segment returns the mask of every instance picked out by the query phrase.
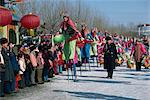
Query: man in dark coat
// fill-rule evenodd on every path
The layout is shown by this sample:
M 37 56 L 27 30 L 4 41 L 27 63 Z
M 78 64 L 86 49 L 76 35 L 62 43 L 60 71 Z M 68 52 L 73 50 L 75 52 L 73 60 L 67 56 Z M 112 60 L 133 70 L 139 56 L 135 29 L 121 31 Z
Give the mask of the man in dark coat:
M 12 79 L 13 81 L 15 77 L 14 74 L 12 66 L 10 59 L 9 55 L 10 56 L 9 50 L 7 49 L 8 47 L 8 40 L 5 38 L 1 38 L 1 42 L 0 40 L 2 46 L 2 50 L 1 53 L 4 59 L 5 73 L 4 79 L 5 83 L 4 89 L 5 91 L 5 93 L 11 93 L 13 90 L 11 88 L 13 84 L 12 83 Z
M 117 52 L 115 44 L 112 42 L 111 37 L 107 36 L 105 40 L 106 40 L 106 43 L 104 47 L 104 69 L 107 69 L 108 75 L 106 78 L 112 78 L 113 74 L 113 69 L 115 69 L 115 67 L 117 59 Z
M 9 46 L 9 55 L 12 66 L 13 71 L 16 78 L 17 73 L 18 75 L 19 69 L 19 65 L 15 54 L 13 50 L 14 46 L 10 41 Z M 12 80 L 12 88 L 11 86 L 12 91 L 17 92 L 15 90 L 16 84 L 16 80 L 17 79 L 13 78 L 15 80 Z

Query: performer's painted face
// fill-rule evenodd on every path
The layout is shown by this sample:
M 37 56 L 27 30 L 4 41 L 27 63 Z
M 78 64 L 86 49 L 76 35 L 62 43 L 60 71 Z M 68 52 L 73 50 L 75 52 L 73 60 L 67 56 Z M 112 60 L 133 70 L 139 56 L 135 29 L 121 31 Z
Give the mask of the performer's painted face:
M 68 17 L 67 16 L 63 16 L 65 17 L 63 18 L 66 23 L 68 21 Z

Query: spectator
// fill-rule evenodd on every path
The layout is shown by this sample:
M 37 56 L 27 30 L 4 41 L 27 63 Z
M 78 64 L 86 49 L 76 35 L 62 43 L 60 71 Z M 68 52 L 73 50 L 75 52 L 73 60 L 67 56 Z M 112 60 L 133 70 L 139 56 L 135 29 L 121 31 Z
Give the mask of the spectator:
M 8 40 L 5 38 L 1 38 L 2 51 L 1 52 L 4 59 L 5 73 L 4 77 L 5 77 L 4 81 L 5 81 L 4 89 L 5 93 L 8 93 L 9 94 L 13 91 L 11 87 L 13 87 L 14 84 L 12 84 L 12 80 L 16 80 L 13 78 L 15 78 L 12 66 L 10 59 L 10 53 L 8 49 L 7 50 L 8 46 Z
M 43 84 L 44 83 L 42 79 L 42 76 L 44 64 L 44 60 L 42 56 L 42 54 L 43 53 L 39 52 L 37 58 L 37 65 L 38 63 L 37 70 L 37 79 L 39 84 Z
M 14 45 L 11 43 L 9 43 L 9 48 L 10 56 L 10 60 L 12 65 L 13 71 L 15 76 L 16 77 L 19 71 L 19 67 L 17 59 L 15 54 L 13 50 Z M 11 88 L 12 88 L 12 90 L 16 92 L 15 90 L 16 84 L 16 78 L 13 79 L 15 80 L 12 80 L 12 84 L 13 84 Z
M 4 61 L 3 57 L 1 53 L 1 47 L 0 50 L 0 97 L 4 97 L 4 80 L 5 70 Z
M 36 85 L 35 79 L 37 78 L 35 76 L 37 65 L 36 52 L 36 46 L 32 46 L 31 48 L 30 46 L 30 51 L 31 51 L 29 55 L 30 55 L 30 60 L 32 65 L 31 78 L 31 83 L 32 85 Z
M 24 88 L 25 84 L 24 75 L 25 69 L 26 71 L 26 66 L 24 56 L 23 54 L 19 54 L 18 57 L 19 62 L 18 60 L 20 67 L 19 73 L 21 77 L 21 80 L 19 82 L 19 86 L 21 89 Z
M 136 39 L 136 44 L 134 48 L 132 50 L 134 51 L 132 51 L 136 64 L 136 69 L 137 71 L 141 71 L 141 63 L 143 55 L 146 54 L 146 50 L 143 44 L 142 44 L 140 39 L 138 39 L 137 41 Z

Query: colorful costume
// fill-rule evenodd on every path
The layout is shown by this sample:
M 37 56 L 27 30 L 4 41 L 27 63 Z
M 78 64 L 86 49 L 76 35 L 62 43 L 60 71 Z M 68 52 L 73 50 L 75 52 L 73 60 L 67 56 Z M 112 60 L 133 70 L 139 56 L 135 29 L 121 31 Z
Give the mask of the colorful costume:
M 68 60 L 74 59 L 75 50 L 76 44 L 76 36 L 78 31 L 77 30 L 75 26 L 75 25 L 72 20 L 68 17 L 68 21 L 66 23 L 65 21 L 61 23 L 62 33 L 63 34 L 65 38 L 65 42 L 63 50 L 63 59 L 66 61 L 70 61 Z
M 97 41 L 99 41 L 99 39 L 97 35 L 93 36 L 95 35 L 92 35 L 92 38 L 94 42 L 92 44 L 91 42 L 90 55 L 93 56 L 97 56 L 98 55 L 97 52 Z
M 74 81 L 75 81 L 77 77 L 76 74 L 76 63 L 74 57 L 75 59 L 76 49 L 76 40 L 78 37 L 78 30 L 77 30 L 75 25 L 73 21 L 67 16 L 64 16 L 68 18 L 68 19 L 67 21 L 63 21 L 61 24 L 62 34 L 63 34 L 65 38 L 65 42 L 63 50 L 63 60 L 65 60 L 67 64 L 67 66 L 71 68 L 71 71 L 73 67 L 73 73 L 72 73 L 75 77 Z M 69 69 L 68 71 L 68 80 L 69 78 Z
M 86 59 L 86 62 L 89 62 L 90 54 L 90 52 L 91 44 L 87 42 L 87 44 L 86 42 L 83 48 L 81 48 L 81 52 L 83 53 L 81 53 L 82 61 L 83 63 Z M 85 39 L 86 41 L 90 41 L 93 40 L 91 34 L 89 32 L 87 35 L 86 33 Z

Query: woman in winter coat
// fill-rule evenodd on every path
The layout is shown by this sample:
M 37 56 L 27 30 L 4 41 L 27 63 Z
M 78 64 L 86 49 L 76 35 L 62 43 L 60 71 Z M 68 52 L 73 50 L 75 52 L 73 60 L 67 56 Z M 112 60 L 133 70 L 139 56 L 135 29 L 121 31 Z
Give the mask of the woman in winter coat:
M 132 48 L 131 55 L 133 54 L 136 64 L 136 69 L 137 71 L 141 71 L 141 63 L 143 55 L 146 54 L 146 50 L 144 46 L 141 42 L 142 41 L 138 39 L 137 41 L 136 39 L 136 43 L 134 47 Z

